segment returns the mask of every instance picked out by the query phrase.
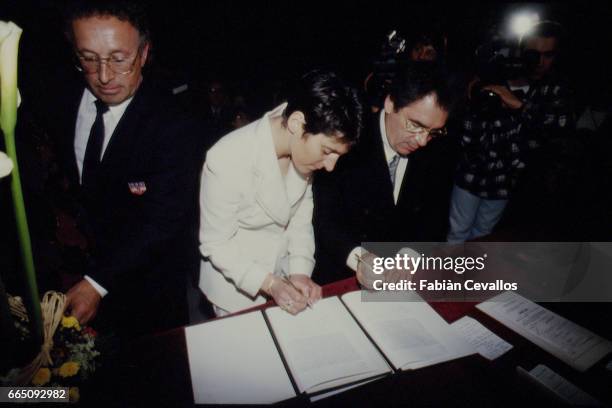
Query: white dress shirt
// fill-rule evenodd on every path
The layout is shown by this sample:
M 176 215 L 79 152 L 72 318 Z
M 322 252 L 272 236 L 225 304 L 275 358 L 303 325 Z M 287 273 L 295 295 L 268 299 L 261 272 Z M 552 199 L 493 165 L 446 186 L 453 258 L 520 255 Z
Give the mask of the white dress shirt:
M 81 99 L 78 111 L 75 130 L 75 135 L 74 146 L 79 176 L 79 181 L 81 181 L 83 164 L 86 149 L 91 129 L 96 117 L 97 112 L 95 104 L 97 98 L 86 88 Z M 105 131 L 102 149 L 102 158 L 113 133 L 117 125 L 132 99 L 131 97 L 120 104 L 113 106 L 109 106 L 109 110 L 103 114 L 104 128 Z
M 81 183 L 83 165 L 86 149 L 92 126 L 98 113 L 94 102 L 98 99 L 86 88 L 82 96 L 77 115 L 74 144 L 75 153 L 79 177 Z M 115 106 L 109 106 L 109 110 L 103 114 L 104 128 L 105 132 L 102 150 L 102 158 L 113 133 L 117 125 L 124 113 L 132 98 L 130 98 L 120 104 Z M 89 276 L 85 274 L 84 278 L 94 287 L 102 298 L 109 292 L 100 285 Z
M 379 117 L 379 127 L 385 154 L 387 165 L 390 166 L 392 159 L 398 154 L 390 145 L 386 131 L 385 122 L 385 111 L 381 110 Z M 396 171 L 393 195 L 394 197 L 394 203 L 397 204 L 397 202 L 401 188 L 402 182 L 407 168 L 408 160 L 408 156 L 400 156 L 400 160 Z M 367 251 L 359 245 L 351 251 L 346 261 L 346 265 L 356 272 L 358 264 L 357 254 L 360 256 Z

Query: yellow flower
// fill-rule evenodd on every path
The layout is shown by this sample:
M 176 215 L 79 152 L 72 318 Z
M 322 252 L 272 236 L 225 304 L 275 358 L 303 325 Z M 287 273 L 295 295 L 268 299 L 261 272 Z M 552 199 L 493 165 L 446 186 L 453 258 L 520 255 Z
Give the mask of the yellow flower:
M 40 368 L 37 372 L 32 379 L 32 384 L 36 386 L 41 386 L 49 382 L 51 378 L 51 373 L 49 369 L 47 368 Z
M 79 388 L 77 387 L 70 387 L 69 390 L 69 401 L 75 403 L 79 401 L 80 397 Z
M 70 328 L 74 327 L 75 329 L 80 331 L 81 329 L 78 320 L 73 316 L 67 316 L 69 317 L 63 316 L 62 319 L 61 323 L 62 327 L 66 328 Z
M 79 363 L 70 361 L 61 365 L 59 369 L 59 375 L 64 378 L 73 376 L 78 373 L 79 369 L 80 368 Z

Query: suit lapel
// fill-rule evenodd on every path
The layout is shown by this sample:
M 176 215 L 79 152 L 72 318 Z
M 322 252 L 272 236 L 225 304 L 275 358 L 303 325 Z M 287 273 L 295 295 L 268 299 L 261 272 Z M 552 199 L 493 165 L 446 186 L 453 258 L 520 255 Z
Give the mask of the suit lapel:
M 389 174 L 389 168 L 385 156 L 381 132 L 380 131 L 379 116 L 375 115 L 376 119 L 371 121 L 371 130 L 365 134 L 369 136 L 364 142 L 362 146 L 362 163 L 366 164 L 364 171 L 364 178 L 374 181 L 366 184 L 373 190 L 369 193 L 374 197 L 380 197 L 373 201 L 378 202 L 386 208 L 394 208 L 393 187 Z
M 123 155 L 131 153 L 139 135 L 138 129 L 141 124 L 141 118 L 145 112 L 147 107 L 146 102 L 146 90 L 141 86 L 119 121 L 109 141 L 101 162 L 101 170 L 102 174 L 108 174 L 115 168 L 121 169 L 112 164 L 120 160 Z
M 403 207 L 409 206 L 413 208 L 420 208 L 423 195 L 423 189 L 431 182 L 431 169 L 428 163 L 432 160 L 428 154 L 430 148 L 426 146 L 410 154 L 408 164 L 399 195 L 397 205 Z
M 70 115 L 64 123 L 64 127 L 61 129 L 62 135 L 62 140 L 64 155 L 68 164 L 66 171 L 70 182 L 75 185 L 79 185 L 79 175 L 75 151 L 76 125 L 79 109 L 85 90 L 83 87 L 80 91 L 75 91 L 69 99 L 68 104 Z
M 398 196 L 397 203 L 398 207 L 405 199 L 404 196 L 406 195 L 405 190 L 407 190 L 410 183 L 411 176 L 413 175 L 413 169 L 415 166 L 415 161 L 419 161 L 415 151 L 408 156 L 407 164 L 402 181 L 400 189 Z
M 279 168 L 271 134 L 271 130 L 269 122 L 269 116 L 267 113 L 259 122 L 256 127 L 255 136 L 258 142 L 258 147 L 255 170 L 256 184 L 256 200 L 270 218 L 281 225 L 288 225 L 290 214 L 290 207 L 284 181 Z

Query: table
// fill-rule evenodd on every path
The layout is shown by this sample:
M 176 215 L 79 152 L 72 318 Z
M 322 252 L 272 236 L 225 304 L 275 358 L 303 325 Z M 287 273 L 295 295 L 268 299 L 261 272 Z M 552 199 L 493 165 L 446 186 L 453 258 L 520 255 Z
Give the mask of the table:
M 430 305 L 450 323 L 465 315 L 472 316 L 515 347 L 495 361 L 490 362 L 479 355 L 475 355 L 417 370 L 399 373 L 317 402 L 313 406 L 387 406 L 391 405 L 432 406 L 487 406 L 546 405 L 554 404 L 554 400 L 518 375 L 516 369 L 518 365 L 529 371 L 538 364 L 544 364 L 591 395 L 608 404 L 612 403 L 612 372 L 604 367 L 611 357 L 605 358 L 585 373 L 580 373 L 476 309 L 474 303 L 448 302 L 437 302 Z M 163 406 L 193 406 L 192 392 L 184 328 L 176 329 L 140 339 L 132 345 L 130 355 L 135 374 L 131 376 L 126 398 L 136 404 Z M 612 327 L 609 323 L 611 303 L 557 303 L 544 306 L 607 338 L 611 338 Z M 351 278 L 323 286 L 324 297 L 339 295 L 359 288 L 356 280 Z M 298 397 L 280 404 L 284 406 L 302 406 L 311 404 L 305 397 Z M 271 302 L 254 309 L 261 309 L 272 306 Z

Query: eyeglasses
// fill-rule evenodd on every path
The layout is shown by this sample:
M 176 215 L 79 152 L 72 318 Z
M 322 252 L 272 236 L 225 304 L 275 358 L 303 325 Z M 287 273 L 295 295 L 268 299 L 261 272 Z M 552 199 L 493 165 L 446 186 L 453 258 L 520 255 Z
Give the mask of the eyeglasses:
M 76 55 L 80 63 L 76 65 L 76 69 L 87 74 L 94 74 L 100 71 L 102 63 L 106 64 L 109 70 L 118 75 L 126 75 L 132 73 L 134 69 L 136 61 L 141 52 L 142 47 L 139 47 L 134 58 L 122 58 L 113 56 L 105 58 L 90 56 Z
M 436 129 L 428 129 L 420 126 L 408 119 L 406 117 L 404 127 L 405 131 L 419 136 L 428 136 L 433 139 L 437 137 L 444 136 L 448 133 L 447 132 L 446 128 Z

